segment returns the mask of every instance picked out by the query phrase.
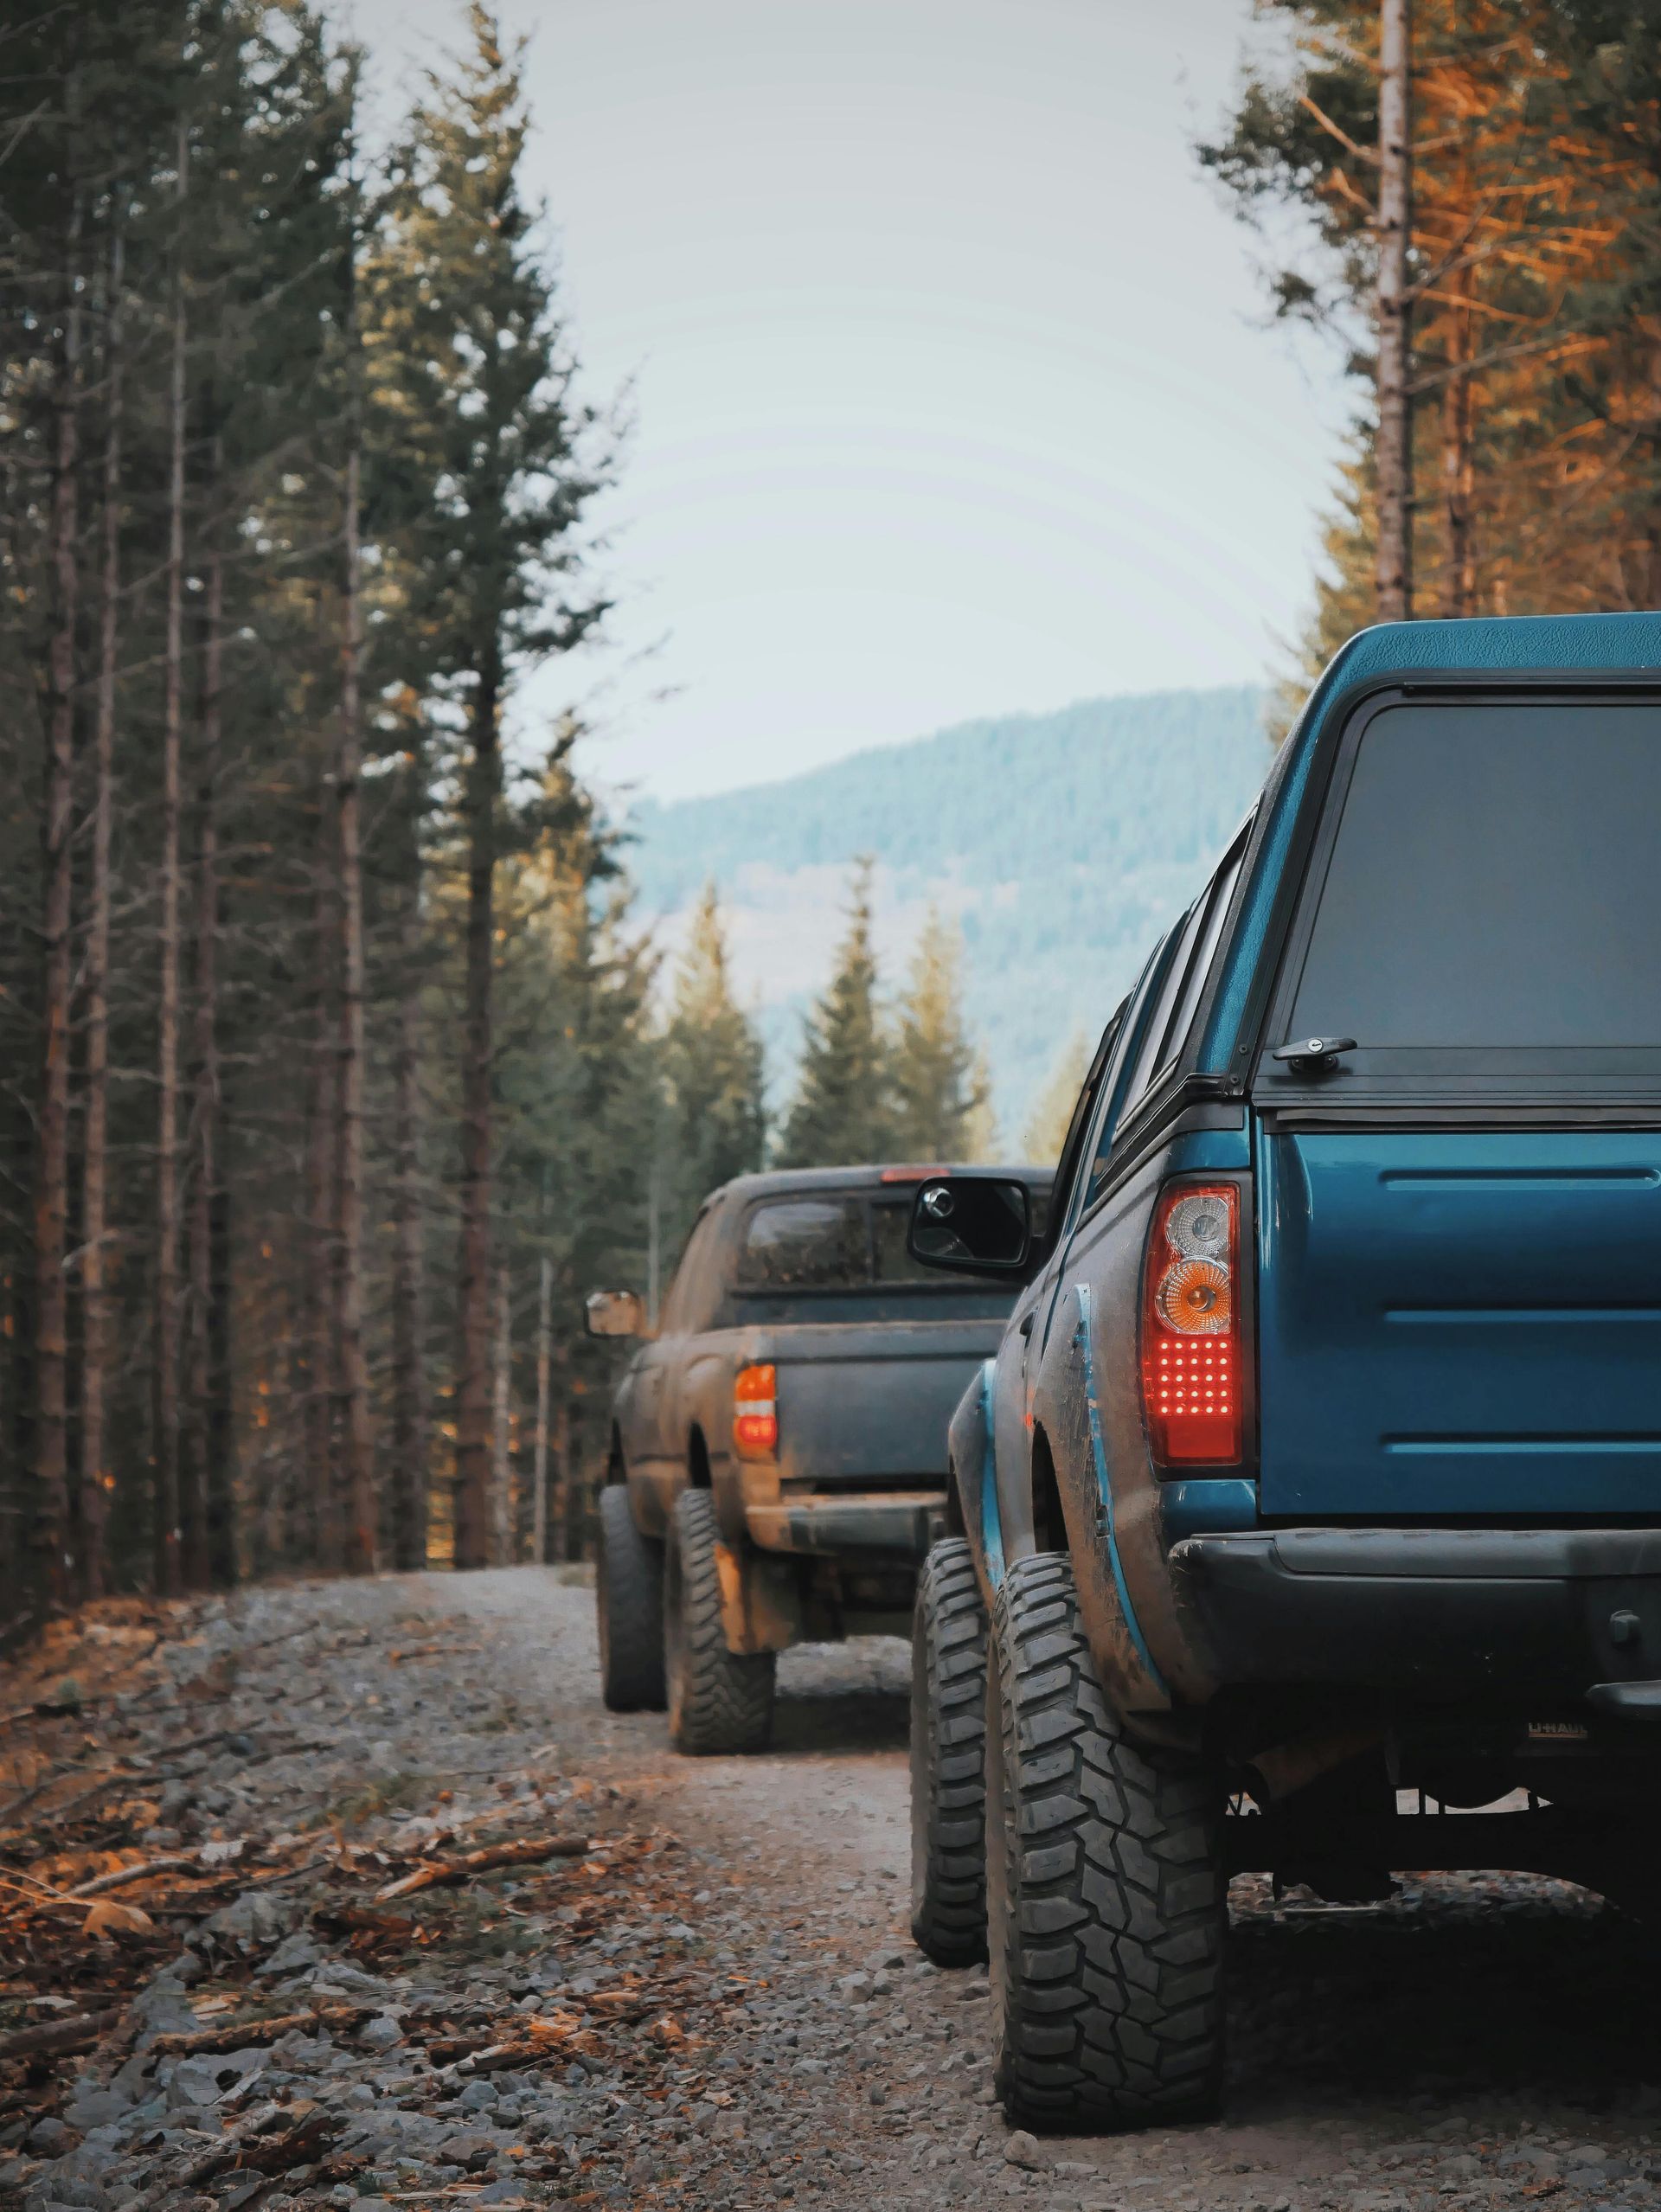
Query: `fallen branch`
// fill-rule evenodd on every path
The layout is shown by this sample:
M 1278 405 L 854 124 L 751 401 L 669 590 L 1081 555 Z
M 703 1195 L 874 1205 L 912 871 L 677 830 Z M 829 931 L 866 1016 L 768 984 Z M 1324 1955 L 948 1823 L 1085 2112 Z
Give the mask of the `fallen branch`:
M 48 1791 L 67 1774 L 84 1770 L 90 1762 L 87 1759 L 55 1763 L 34 1783 L 0 1810 L 0 1827 L 7 1824 L 28 1805 Z M 114 1777 L 118 1771 L 114 1769 L 103 1769 L 100 1773 Z M 79 1800 L 72 1798 L 65 1802 L 72 1804 Z
M 166 1854 L 148 1861 L 111 1870 L 74 1888 L 67 1894 L 72 1898 L 90 1898 L 159 1874 L 185 1870 L 208 1874 L 215 1870 L 203 1868 L 196 1854 Z
M 185 2055 L 229 2051 L 274 2042 L 292 2029 L 311 2030 L 318 2027 L 349 2029 L 360 2025 L 380 2010 L 377 2005 L 333 2004 L 289 2014 L 220 2023 L 210 2028 L 194 2031 L 171 2031 L 157 2036 L 148 2049 L 157 2055 Z
M 60 1717 L 80 1714 L 87 1709 L 87 1701 L 76 1697 L 66 1700 L 46 1699 L 0 1714 L 0 1728 L 8 1728 L 13 1725 L 33 1718 Z
M 71 2054 L 92 2049 L 100 2036 L 112 2029 L 123 2017 L 119 2009 L 54 2021 L 0 2036 L 0 2061 L 25 2056 Z
M 540 1863 L 555 1857 L 583 1858 L 592 1848 L 587 1837 L 542 1837 L 484 1847 L 452 1860 L 429 1862 L 375 1892 L 375 1902 L 384 1902 L 434 1887 L 460 1886 L 476 1875 L 504 1867 Z
M 339 2116 L 327 2110 L 314 2107 L 297 2125 L 280 2133 L 255 2133 L 216 2149 L 187 2170 L 183 2179 L 195 2186 L 230 2171 L 255 2171 L 275 2175 L 285 2173 L 292 2166 L 311 2164 L 332 2144 L 343 2125 Z
M 70 1813 L 106 1793 L 116 1785 L 124 1784 L 131 1788 L 136 1778 L 112 1768 L 102 1773 L 90 1784 L 55 1805 L 45 1809 L 39 1818 L 50 1819 L 55 1825 L 62 1826 Z M 164 1779 L 159 1775 L 143 1778 L 148 1780 Z

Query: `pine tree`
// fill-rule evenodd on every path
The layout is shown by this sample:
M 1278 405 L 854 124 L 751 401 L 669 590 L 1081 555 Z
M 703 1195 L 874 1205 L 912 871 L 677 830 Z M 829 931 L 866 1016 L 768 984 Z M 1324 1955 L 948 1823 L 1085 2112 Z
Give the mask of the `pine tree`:
M 587 1338 L 581 1311 L 585 1293 L 605 1284 L 645 1288 L 651 1162 L 664 1111 L 651 1010 L 655 960 L 648 941 L 631 926 L 616 834 L 569 766 L 568 732 L 536 790 L 507 822 L 516 849 L 503 864 L 501 898 L 504 947 L 500 977 L 497 1075 L 502 1131 L 498 1248 L 509 1271 L 515 1311 L 537 1324 L 518 1332 L 529 1360 L 512 1394 L 521 1406 L 540 1401 L 541 1322 L 544 1279 L 550 1318 L 546 1393 L 563 1502 L 564 1542 L 583 1542 L 588 1514 L 585 1414 L 593 1407 L 603 1457 L 609 1385 L 619 1362 L 616 1348 Z M 536 1522 L 535 1500 L 520 1497 L 512 1516 L 517 1556 L 528 1549 Z
M 698 902 L 675 978 L 673 1000 L 657 1055 L 666 1106 L 658 1157 L 662 1175 L 663 1234 L 667 1249 L 677 1250 L 704 1195 L 731 1177 L 761 1166 L 766 1133 L 764 1053 L 759 1032 L 734 995 L 715 887 L 710 883 Z
M 854 869 L 848 927 L 828 989 L 807 1017 L 798 1087 L 781 1135 L 780 1162 L 787 1167 L 824 1166 L 876 1162 L 891 1155 L 895 1133 L 891 1056 L 879 1009 L 877 966 L 872 939 L 872 862 L 863 860 Z
M 1091 1048 L 1084 1031 L 1076 1029 L 1068 1039 L 1032 1106 L 1022 1138 L 1022 1157 L 1031 1164 L 1052 1165 L 1058 1163 L 1090 1062 Z
M 1414 325 L 1406 450 L 1391 452 L 1388 474 L 1420 481 L 1410 546 L 1380 565 L 1381 456 L 1369 409 L 1344 460 L 1299 676 L 1379 606 L 1382 567 L 1421 576 L 1420 611 L 1457 616 L 1654 604 L 1661 593 L 1661 436 L 1654 406 L 1654 271 L 1661 242 L 1661 107 L 1651 14 L 1616 0 L 1415 0 L 1413 16 L 1412 189 L 1403 313 Z M 1290 67 L 1248 75 L 1226 133 L 1201 153 L 1247 217 L 1292 208 L 1308 219 L 1305 250 L 1272 279 L 1276 310 L 1338 335 L 1355 372 L 1371 379 L 1378 364 L 1366 328 L 1377 264 L 1373 186 L 1379 118 L 1381 9 L 1377 0 L 1270 0 L 1296 35 Z
M 917 1161 L 963 1161 L 979 1157 L 979 1146 L 990 1148 L 987 1110 L 991 1087 L 983 1057 L 967 1031 L 961 1003 L 962 936 L 931 906 L 914 952 L 907 991 L 900 1004 L 891 1055 L 891 1079 L 894 1094 L 894 1144 L 897 1151 Z
M 501 720 L 512 676 L 525 660 L 572 649 L 601 617 L 603 605 L 574 588 L 582 566 L 579 521 L 600 478 L 582 456 L 593 421 L 572 403 L 573 364 L 520 177 L 527 128 L 518 53 L 504 48 L 495 16 L 475 0 L 467 10 L 471 47 L 448 79 L 433 78 L 396 159 L 382 252 L 369 274 L 366 338 L 380 401 L 400 436 L 387 449 L 409 493 L 394 525 L 433 643 L 434 669 L 465 718 L 466 747 L 459 766 L 461 826 L 466 846 L 465 986 L 461 1022 L 459 1362 L 455 1400 L 457 1563 L 477 1566 L 488 1561 L 492 1432 L 495 907 L 503 787 Z

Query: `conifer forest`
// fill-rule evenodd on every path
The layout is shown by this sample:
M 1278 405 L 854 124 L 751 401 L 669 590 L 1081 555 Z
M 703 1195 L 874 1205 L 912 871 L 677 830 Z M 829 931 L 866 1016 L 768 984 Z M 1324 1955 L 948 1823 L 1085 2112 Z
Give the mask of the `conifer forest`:
M 761 1162 L 768 1140 L 760 1044 L 732 985 L 713 895 L 671 962 L 632 915 L 626 840 L 574 766 L 575 718 L 538 728 L 515 712 L 523 678 L 602 633 L 608 612 L 591 507 L 628 459 L 619 407 L 586 383 L 556 279 L 552 234 L 521 176 L 528 122 L 516 49 L 482 4 L 458 11 L 452 51 L 375 152 L 365 151 L 361 57 L 330 16 L 297 0 L 134 0 L 67 8 L 17 0 L 0 13 L 0 544 L 4 744 L 0 1548 L 9 1619 L 114 1589 L 196 1589 L 287 1566 L 463 1565 L 579 1555 L 606 1444 L 604 1350 L 581 1336 L 582 1297 L 601 1283 L 660 1280 L 708 1188 Z M 783 1139 L 830 1161 L 884 1147 L 962 1150 L 982 1092 L 957 1009 L 956 946 L 942 924 L 879 1010 L 865 892 L 855 882 L 849 940 Z M 863 1054 L 853 1085 L 831 1063 Z
M 479 0 L 392 130 L 366 125 L 365 61 L 339 15 L 305 0 L 9 0 L 0 10 L 0 743 L 5 752 L 0 893 L 0 1574 L 9 1622 L 114 1590 L 198 1590 L 289 1567 L 463 1566 L 580 1556 L 605 1456 L 612 1349 L 583 1337 L 582 1298 L 598 1286 L 660 1287 L 706 1189 L 757 1165 L 991 1156 L 988 1068 L 960 1008 L 960 942 L 936 915 L 902 971 L 878 973 L 869 872 L 855 865 L 789 1096 L 776 1096 L 711 890 L 672 954 L 635 909 L 626 827 L 584 771 L 580 717 L 523 712 L 525 679 L 603 640 L 619 583 L 594 510 L 630 465 L 627 402 L 589 381 L 558 275 L 556 218 L 527 186 L 521 49 Z M 1354 414 L 1285 698 L 1367 620 L 1661 605 L 1661 6 L 1627 0 L 1260 0 L 1283 33 L 1191 153 L 1252 234 L 1269 314 L 1338 344 L 1353 384 Z M 1032 1141 L 1055 1142 L 1086 1047 L 1061 1036 Z

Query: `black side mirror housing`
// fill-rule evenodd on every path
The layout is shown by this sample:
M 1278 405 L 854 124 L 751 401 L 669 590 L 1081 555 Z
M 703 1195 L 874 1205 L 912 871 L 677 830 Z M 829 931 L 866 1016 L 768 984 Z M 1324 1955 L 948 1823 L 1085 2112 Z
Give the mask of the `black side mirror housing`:
M 946 1271 L 1020 1279 L 1028 1271 L 1034 1247 L 1032 1195 L 1027 1184 L 1016 1178 L 989 1174 L 962 1173 L 933 1177 L 920 1184 L 914 1196 L 907 1237 L 907 1250 L 920 1264 Z

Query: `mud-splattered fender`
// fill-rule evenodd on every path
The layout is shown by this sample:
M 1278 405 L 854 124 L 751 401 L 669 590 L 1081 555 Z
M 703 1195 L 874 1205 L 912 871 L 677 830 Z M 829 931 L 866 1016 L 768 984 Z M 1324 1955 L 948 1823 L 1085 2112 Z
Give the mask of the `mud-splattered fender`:
M 1141 1507 L 1143 1488 L 1113 1462 L 1113 1443 L 1117 1424 L 1104 1410 L 1098 1330 L 1090 1286 L 1080 1284 L 1066 1291 L 1053 1318 L 1035 1392 L 1034 1414 L 1050 1446 L 1087 1635 L 1109 1696 L 1121 1713 L 1153 1716 L 1208 1698 L 1212 1689 L 1175 1621 L 1163 1546 Z
M 964 1526 L 984 1598 L 989 1605 L 1004 1573 L 1005 1560 L 997 1486 L 992 1397 L 996 1388 L 996 1359 L 986 1359 L 960 1399 L 948 1430 L 949 1455 Z

